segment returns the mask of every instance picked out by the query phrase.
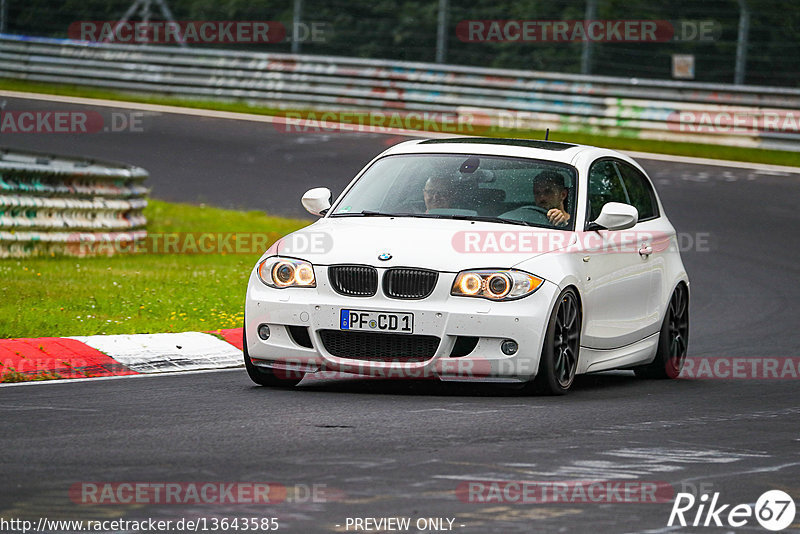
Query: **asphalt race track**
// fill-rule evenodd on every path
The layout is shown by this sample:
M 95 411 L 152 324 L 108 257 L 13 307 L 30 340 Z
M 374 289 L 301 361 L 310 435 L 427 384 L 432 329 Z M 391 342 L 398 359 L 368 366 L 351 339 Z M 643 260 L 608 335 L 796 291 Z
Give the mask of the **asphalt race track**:
M 451 518 L 454 532 L 723 532 L 710 527 L 667 527 L 673 499 L 660 503 L 559 502 L 555 503 L 465 502 L 455 494 L 459 484 L 470 481 L 628 481 L 668 483 L 677 492 L 719 494 L 720 504 L 752 504 L 768 489 L 786 490 L 800 504 L 800 379 L 640 381 L 627 371 L 580 377 L 566 398 L 524 397 L 497 387 L 435 383 L 427 381 L 307 380 L 291 391 L 254 387 L 243 370 L 0 387 L 0 517 L 67 519 L 144 519 L 277 517 L 282 532 L 346 532 L 347 517 Z M 684 260 L 692 283 L 690 357 L 784 358 L 800 356 L 800 241 L 797 236 L 800 174 L 641 160 L 655 182 L 672 223 L 682 235 Z M 262 123 L 148 113 L 142 133 L 54 134 L 2 134 L 0 146 L 120 160 L 148 168 L 154 197 L 303 216 L 298 197 L 309 187 L 325 185 L 337 193 L 368 159 L 399 139 L 375 134 L 288 134 Z M 273 482 L 288 486 L 291 503 L 245 504 L 84 505 L 70 501 L 69 488 L 83 482 L 207 482 Z M 7 98 L 7 110 L 82 109 L 86 107 Z M 725 531 L 765 532 L 752 517 L 746 526 Z M 305 488 L 324 488 L 325 499 L 306 499 Z M 800 531 L 800 515 L 790 528 Z M 685 516 L 693 521 L 697 507 Z

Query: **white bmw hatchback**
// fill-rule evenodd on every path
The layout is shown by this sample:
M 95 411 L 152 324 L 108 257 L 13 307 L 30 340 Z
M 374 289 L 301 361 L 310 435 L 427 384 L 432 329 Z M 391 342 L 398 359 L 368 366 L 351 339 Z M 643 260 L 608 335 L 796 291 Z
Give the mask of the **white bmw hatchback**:
M 614 369 L 633 369 L 639 377 L 676 378 L 687 354 L 689 281 L 680 257 L 676 234 L 645 171 L 629 157 L 607 149 L 545 141 L 506 139 L 459 138 L 409 141 L 390 148 L 370 162 L 331 205 L 331 191 L 318 187 L 304 194 L 302 204 L 320 220 L 276 242 L 259 260 L 249 279 L 245 308 L 244 359 L 250 378 L 259 385 L 294 386 L 308 373 L 338 372 L 390 378 L 436 378 L 444 380 L 516 383 L 533 391 L 564 395 L 578 374 Z

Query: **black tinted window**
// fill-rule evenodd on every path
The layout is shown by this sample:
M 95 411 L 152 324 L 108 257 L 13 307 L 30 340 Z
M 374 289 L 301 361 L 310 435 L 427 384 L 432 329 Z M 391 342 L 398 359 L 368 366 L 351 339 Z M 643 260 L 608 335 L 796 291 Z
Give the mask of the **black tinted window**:
M 658 216 L 658 210 L 654 192 L 648 179 L 637 169 L 631 165 L 624 162 L 617 162 L 617 164 L 630 200 L 630 204 L 637 208 L 640 221 L 654 218 Z
M 590 212 L 588 221 L 593 221 L 598 217 L 604 204 L 611 202 L 629 203 L 617 172 L 614 162 L 611 160 L 601 160 L 594 163 L 590 169 L 589 175 L 588 192 L 588 197 Z

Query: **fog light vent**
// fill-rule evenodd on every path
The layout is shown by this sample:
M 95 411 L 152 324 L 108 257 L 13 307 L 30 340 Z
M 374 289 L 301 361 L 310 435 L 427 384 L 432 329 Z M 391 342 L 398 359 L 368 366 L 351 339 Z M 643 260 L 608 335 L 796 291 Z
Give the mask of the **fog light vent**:
M 518 343 L 513 340 L 504 340 L 501 345 L 501 350 L 504 354 L 509 356 L 515 354 L 518 350 Z
M 258 326 L 257 332 L 259 337 L 263 340 L 267 340 L 270 336 L 270 329 L 268 325 L 266 324 L 262 324 Z

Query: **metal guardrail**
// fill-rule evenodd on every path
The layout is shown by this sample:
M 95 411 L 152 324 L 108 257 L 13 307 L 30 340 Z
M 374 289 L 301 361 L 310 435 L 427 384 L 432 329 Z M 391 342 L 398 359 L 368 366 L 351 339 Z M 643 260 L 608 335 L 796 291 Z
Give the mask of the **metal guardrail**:
M 146 206 L 148 189 L 141 183 L 149 176 L 145 169 L 94 160 L 85 160 L 28 152 L 0 149 L 0 257 L 19 257 L 37 254 L 64 254 L 81 255 L 97 249 L 95 245 L 137 241 L 146 238 L 146 219 L 142 211 Z
M 691 141 L 753 147 L 800 150 L 800 89 L 729 85 L 577 75 L 353 58 L 81 42 L 66 40 L 0 35 L 0 77 L 45 82 L 53 82 L 201 99 L 243 100 L 285 109 L 422 111 L 476 116 L 488 125 L 507 125 L 626 136 L 660 140 Z

